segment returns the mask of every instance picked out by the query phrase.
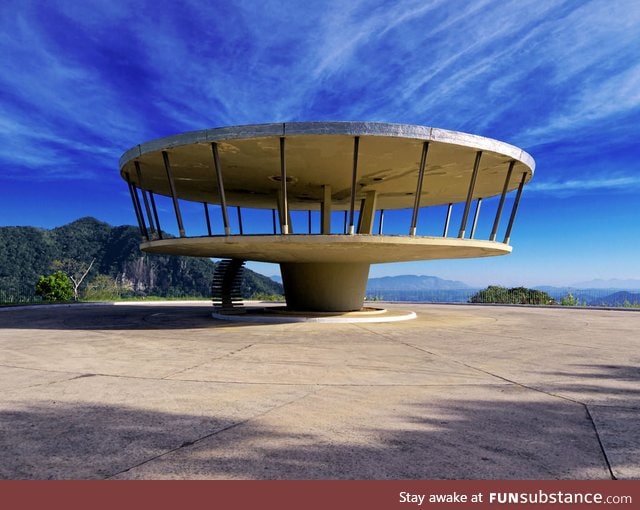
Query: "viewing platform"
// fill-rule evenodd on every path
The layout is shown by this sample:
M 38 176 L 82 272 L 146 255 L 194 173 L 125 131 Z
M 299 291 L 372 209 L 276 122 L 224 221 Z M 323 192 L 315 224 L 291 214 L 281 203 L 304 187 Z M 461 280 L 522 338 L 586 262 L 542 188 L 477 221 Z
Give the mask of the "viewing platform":
M 532 157 L 517 147 L 484 137 L 422 126 L 359 122 L 301 122 L 218 128 L 176 135 L 138 145 L 127 151 L 120 160 L 120 173 L 128 183 L 142 238 L 141 248 L 146 252 L 280 263 L 288 309 L 299 311 L 352 311 L 361 310 L 370 264 L 377 263 L 505 255 L 511 252 L 510 239 L 523 187 L 532 178 L 535 165 Z M 164 237 L 156 200 L 160 196 L 170 198 L 179 236 Z M 420 211 L 438 207 L 446 209 L 438 235 L 420 235 Z M 485 239 L 478 238 L 478 227 L 482 201 L 499 196 L 493 215 L 492 227 Z M 199 226 L 184 220 L 184 202 L 201 206 Z M 385 234 L 385 217 L 397 212 L 393 224 L 406 222 L 404 233 Z M 507 194 L 515 193 L 506 226 L 501 225 Z

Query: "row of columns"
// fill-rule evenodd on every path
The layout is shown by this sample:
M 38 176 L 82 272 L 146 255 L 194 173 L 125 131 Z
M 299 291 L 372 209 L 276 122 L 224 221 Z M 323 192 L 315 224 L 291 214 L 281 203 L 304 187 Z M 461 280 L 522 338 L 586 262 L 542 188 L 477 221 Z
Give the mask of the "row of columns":
M 146 189 L 139 162 L 134 161 L 138 187 L 132 183 L 129 175 L 125 174 L 142 238 L 147 240 L 163 239 L 153 192 Z M 290 212 L 288 205 L 286 160 L 285 155 L 285 137 L 280 137 L 280 179 L 281 187 L 278 193 L 278 217 L 281 235 L 292 233 Z M 355 217 L 355 207 L 357 186 L 359 137 L 355 136 L 354 141 L 350 202 L 349 212 L 345 211 L 344 233 L 351 235 L 356 234 Z M 376 190 L 366 192 L 365 198 L 361 200 L 357 230 L 358 234 L 372 234 L 376 209 L 377 195 Z M 223 175 L 216 142 L 211 142 L 213 168 L 215 173 L 225 236 L 231 235 L 228 211 L 224 188 Z M 415 236 L 430 142 L 424 142 L 419 166 L 414 203 L 409 231 L 409 236 Z M 465 238 L 468 219 L 483 152 L 477 150 L 458 236 L 461 240 Z M 162 155 L 179 232 L 180 237 L 186 237 L 168 152 L 162 150 Z M 327 236 L 331 233 L 332 198 L 330 185 L 323 185 L 321 207 L 320 233 Z M 497 233 L 508 189 L 516 161 L 510 160 L 508 169 L 489 240 L 496 241 Z M 509 244 L 511 233 L 527 174 L 523 171 L 511 212 L 503 243 Z M 469 238 L 474 239 L 483 198 L 478 197 Z M 447 238 L 453 203 L 449 203 L 442 236 Z M 208 234 L 212 236 L 211 221 L 207 203 L 203 203 Z M 244 234 L 240 207 L 236 207 L 240 235 Z M 384 210 L 380 210 L 378 234 L 382 234 Z M 276 234 L 276 210 L 272 209 L 273 234 Z M 311 234 L 311 211 L 308 211 L 308 230 Z M 148 229 L 145 219 L 144 211 L 148 220 Z M 141 203 L 138 189 L 143 197 Z

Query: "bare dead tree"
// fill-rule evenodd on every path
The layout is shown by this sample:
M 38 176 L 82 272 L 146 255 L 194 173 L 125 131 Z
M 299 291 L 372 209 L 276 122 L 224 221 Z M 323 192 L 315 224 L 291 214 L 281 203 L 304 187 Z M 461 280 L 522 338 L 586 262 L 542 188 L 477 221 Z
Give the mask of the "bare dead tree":
M 79 292 L 79 288 L 94 264 L 96 259 L 94 257 L 88 266 L 80 260 L 71 259 L 55 260 L 52 265 L 55 270 L 61 270 L 68 276 L 72 283 L 74 296 L 74 301 L 78 301 Z

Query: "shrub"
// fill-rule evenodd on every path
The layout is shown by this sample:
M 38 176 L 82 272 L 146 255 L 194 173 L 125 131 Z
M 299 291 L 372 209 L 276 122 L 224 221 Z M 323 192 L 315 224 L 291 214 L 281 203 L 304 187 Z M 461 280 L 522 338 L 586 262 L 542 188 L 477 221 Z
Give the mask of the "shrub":
M 277 294 L 270 294 L 258 292 L 254 292 L 249 299 L 253 300 L 268 301 L 283 301 L 285 300 L 284 296 Z
M 42 297 L 44 301 L 55 302 L 61 302 L 70 301 L 73 296 L 73 287 L 71 282 L 67 275 L 61 271 L 57 271 L 48 277 L 40 276 L 36 285 L 35 290 L 36 294 Z
M 115 279 L 107 275 L 100 274 L 88 283 L 83 296 L 84 299 L 90 301 L 113 301 L 121 298 L 122 293 Z
M 561 297 L 560 304 L 563 306 L 581 306 L 582 304 L 578 298 L 573 296 L 570 292 L 567 295 L 562 298 Z

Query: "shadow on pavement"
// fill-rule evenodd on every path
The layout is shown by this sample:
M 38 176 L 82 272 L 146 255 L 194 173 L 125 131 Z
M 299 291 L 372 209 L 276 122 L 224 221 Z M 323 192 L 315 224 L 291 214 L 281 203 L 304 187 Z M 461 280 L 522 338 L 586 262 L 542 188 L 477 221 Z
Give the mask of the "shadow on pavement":
M 587 372 L 571 373 L 571 377 L 582 378 L 590 378 L 605 379 L 630 382 L 640 382 L 640 366 L 632 365 L 593 364 L 576 364 L 572 366 L 587 370 Z M 549 372 L 548 375 L 566 375 L 565 373 L 559 372 Z M 640 384 L 638 387 L 638 393 L 640 393 Z
M 640 424 L 640 367 L 631 365 L 591 364 L 575 364 L 571 367 L 577 367 L 574 371 L 564 371 L 543 372 L 544 376 L 552 381 L 544 385 L 550 392 L 570 392 L 585 395 L 609 395 L 624 396 L 625 400 L 615 403 L 610 401 L 608 405 L 618 405 L 622 407 L 634 407 L 638 408 Z M 640 439 L 640 427 L 638 435 Z
M 608 478 L 609 474 L 591 423 L 583 406 L 564 401 L 522 402 L 511 394 L 509 398 L 484 401 L 458 400 L 446 405 L 426 403 L 402 405 L 403 413 L 383 424 L 374 423 L 372 416 L 360 416 L 326 426 L 314 424 L 307 429 L 266 426 L 260 418 L 244 422 L 216 416 L 166 413 L 128 407 L 50 402 L 41 406 L 22 406 L 0 412 L 1 478 L 17 479 L 138 477 L 146 478 L 337 479 L 529 479 Z M 142 463 L 138 469 L 126 470 Z
M 179 329 L 198 329 L 224 327 L 254 326 L 257 324 L 222 321 L 212 319 L 213 306 L 148 305 L 89 306 L 66 306 L 27 310 L 18 308 L 3 311 L 0 317 L 4 329 L 83 330 L 156 330 Z

